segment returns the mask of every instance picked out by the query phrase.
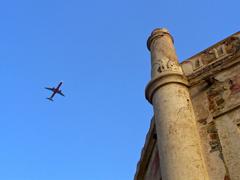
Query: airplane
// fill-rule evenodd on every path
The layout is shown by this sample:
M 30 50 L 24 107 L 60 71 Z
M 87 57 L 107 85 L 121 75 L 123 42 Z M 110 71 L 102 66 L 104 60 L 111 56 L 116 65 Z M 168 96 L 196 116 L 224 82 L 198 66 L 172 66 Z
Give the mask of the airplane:
M 64 82 L 60 82 L 56 88 L 55 87 L 51 88 L 47 87 L 44 88 L 53 92 L 51 96 L 49 98 L 45 98 L 51 101 L 53 101 L 53 97 L 57 94 L 59 94 L 63 96 L 65 96 L 60 89 L 60 88 L 63 83 Z

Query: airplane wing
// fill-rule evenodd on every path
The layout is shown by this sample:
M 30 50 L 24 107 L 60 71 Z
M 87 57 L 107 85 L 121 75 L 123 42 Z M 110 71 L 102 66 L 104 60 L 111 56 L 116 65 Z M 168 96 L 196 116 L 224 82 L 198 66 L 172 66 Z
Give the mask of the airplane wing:
M 61 92 L 63 91 L 58 91 L 57 93 L 63 96 L 66 96 Z
M 45 89 L 52 91 L 54 91 L 54 88 L 45 87 Z

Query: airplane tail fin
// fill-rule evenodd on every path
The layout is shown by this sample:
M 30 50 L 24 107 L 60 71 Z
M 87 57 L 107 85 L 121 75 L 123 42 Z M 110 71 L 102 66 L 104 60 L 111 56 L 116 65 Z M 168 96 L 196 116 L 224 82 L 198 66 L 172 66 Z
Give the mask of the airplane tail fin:
M 51 101 L 53 101 L 53 99 L 51 98 L 45 98 Z

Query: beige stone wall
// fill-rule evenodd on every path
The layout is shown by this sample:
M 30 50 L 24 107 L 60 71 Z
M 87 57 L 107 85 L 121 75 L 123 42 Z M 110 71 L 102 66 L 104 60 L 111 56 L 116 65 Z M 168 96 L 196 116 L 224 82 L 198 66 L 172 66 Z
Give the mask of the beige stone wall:
M 160 161 L 158 152 L 157 145 L 155 145 L 154 149 L 151 155 L 151 157 L 149 161 L 148 168 L 147 166 L 145 177 L 144 175 L 144 180 L 160 180 L 161 178 L 160 165 Z
M 134 178 L 136 180 L 158 180 L 162 179 L 159 177 L 161 176 L 160 171 L 160 162 L 158 154 L 157 142 L 156 144 L 157 139 L 155 123 L 154 116 L 151 121 L 151 125 L 150 126 L 148 134 L 147 132 L 145 143 L 141 153 L 140 161 L 138 163 L 137 167 L 137 171 Z
M 240 64 L 238 63 L 233 66 L 214 74 L 211 81 L 203 81 L 193 86 L 190 90 L 194 109 L 197 120 L 197 123 L 201 140 L 203 152 L 205 159 L 210 179 L 223 179 L 228 177 L 232 180 L 236 180 L 240 179 L 240 128 L 239 130 L 240 122 Z
M 240 167 L 240 142 L 239 144 L 240 138 L 240 132 L 236 122 L 239 120 L 240 116 L 240 109 L 237 109 L 216 119 L 216 127 L 218 131 L 220 143 L 221 143 L 223 159 L 229 174 L 229 177 L 233 180 L 239 180 L 240 178 L 240 171 L 239 173 Z

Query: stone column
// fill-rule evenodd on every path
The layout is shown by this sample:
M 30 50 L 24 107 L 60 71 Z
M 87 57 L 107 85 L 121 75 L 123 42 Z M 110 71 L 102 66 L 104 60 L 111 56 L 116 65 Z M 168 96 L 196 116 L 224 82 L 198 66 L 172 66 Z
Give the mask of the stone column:
M 157 134 L 157 143 L 159 151 L 161 172 L 163 180 L 207 180 L 208 178 L 207 173 L 201 151 L 200 145 L 200 141 L 196 125 L 195 117 L 188 89 L 188 82 L 182 71 L 181 66 L 179 65 L 175 50 L 172 37 L 167 30 L 163 28 L 164 29 L 155 29 L 149 38 L 147 43 L 148 47 L 151 52 L 152 78 L 146 88 L 146 99 L 153 105 Z

